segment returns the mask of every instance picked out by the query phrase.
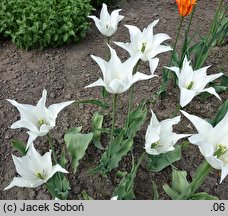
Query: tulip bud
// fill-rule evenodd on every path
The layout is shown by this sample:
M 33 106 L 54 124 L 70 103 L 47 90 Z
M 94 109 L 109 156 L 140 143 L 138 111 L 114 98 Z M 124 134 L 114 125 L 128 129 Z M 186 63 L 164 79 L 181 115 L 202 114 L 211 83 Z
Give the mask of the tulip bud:
M 177 6 L 178 4 L 178 9 L 180 16 L 184 17 L 189 15 L 192 11 L 196 3 L 196 0 L 176 0 Z

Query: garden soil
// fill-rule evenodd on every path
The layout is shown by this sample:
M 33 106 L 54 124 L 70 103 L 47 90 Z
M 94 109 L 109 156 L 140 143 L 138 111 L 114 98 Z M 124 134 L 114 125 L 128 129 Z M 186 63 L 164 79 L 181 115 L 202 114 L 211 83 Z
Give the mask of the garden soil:
M 84 89 L 86 85 L 90 84 L 101 76 L 101 72 L 98 66 L 91 58 L 91 54 L 105 58 L 107 49 L 103 36 L 98 31 L 92 22 L 85 39 L 78 44 L 73 43 L 57 48 L 49 48 L 42 51 L 38 50 L 27 51 L 18 49 L 7 39 L 1 39 L 0 44 L 0 199 L 52 199 L 43 185 L 34 189 L 15 187 L 6 191 L 2 191 L 17 174 L 11 155 L 19 155 L 11 146 L 12 139 L 20 139 L 26 142 L 28 136 L 24 129 L 10 130 L 11 124 L 19 119 L 19 112 L 9 103 L 4 99 L 14 99 L 21 103 L 36 104 L 40 97 L 44 88 L 48 91 L 47 105 L 54 103 L 70 100 L 94 99 L 101 97 L 99 88 Z M 165 0 L 160 1 L 152 0 L 129 0 L 121 3 L 122 13 L 125 17 L 114 37 L 113 41 L 129 41 L 129 36 L 125 24 L 135 25 L 142 29 L 157 19 L 161 20 L 154 29 L 155 33 L 166 33 L 171 36 L 173 43 L 180 20 L 175 1 Z M 102 152 L 90 144 L 85 156 L 81 161 L 76 174 L 68 174 L 71 184 L 69 199 L 81 199 L 82 190 L 95 199 L 110 199 L 115 188 L 121 179 L 116 176 L 117 169 L 113 170 L 106 178 L 97 174 L 93 175 L 89 173 L 90 169 L 98 165 Z M 169 61 L 170 53 L 159 54 L 160 61 L 156 74 L 160 76 L 147 81 L 141 81 L 136 84 L 134 102 L 135 107 L 144 98 L 152 98 L 148 110 L 152 108 L 160 120 L 172 117 L 179 97 L 178 89 L 170 90 L 162 100 L 154 95 L 161 84 L 161 72 L 162 66 L 167 66 Z M 64 143 L 64 134 L 69 128 L 83 126 L 83 132 L 89 132 L 91 128 L 91 119 L 94 113 L 100 109 L 93 105 L 71 105 L 63 110 L 58 116 L 57 125 L 51 132 L 58 153 Z M 162 172 L 156 173 L 148 172 L 144 163 L 138 171 L 134 188 L 136 199 L 152 199 L 152 181 L 157 183 L 161 199 L 169 199 L 162 189 L 162 185 L 171 182 L 171 167 L 165 168 Z M 205 0 L 198 2 L 195 17 L 190 31 L 191 35 L 199 33 L 206 36 L 219 0 Z M 213 118 L 219 107 L 228 97 L 227 92 L 221 95 L 222 102 L 213 96 L 204 101 L 198 96 L 184 109 L 190 113 L 205 118 Z M 203 157 L 196 146 L 191 145 L 184 149 L 182 159 L 173 165 L 188 172 L 189 181 L 198 167 L 203 162 Z M 213 171 L 206 179 L 198 191 L 204 191 L 221 199 L 228 199 L 228 177 L 219 185 L 220 177 L 219 171 Z M 228 74 L 228 45 L 227 41 L 222 46 L 213 48 L 205 65 L 212 65 L 208 71 L 210 74 L 219 72 L 222 67 L 225 73 Z M 145 132 L 151 115 L 148 111 L 147 120 L 142 129 L 136 136 L 133 153 L 137 160 L 143 151 Z M 116 126 L 121 126 L 127 112 L 127 94 L 122 94 L 118 104 L 118 114 Z M 182 117 L 182 121 L 174 128 L 177 133 L 194 133 L 195 129 L 186 118 Z M 35 140 L 35 147 L 42 153 L 46 152 L 49 148 L 46 138 L 42 137 Z M 119 170 L 124 171 L 131 171 L 131 151 L 120 163 Z M 122 59 L 127 59 L 127 53 L 113 45 Z M 104 126 L 110 126 L 110 112 L 106 110 L 105 122 Z M 145 63 L 139 71 L 149 74 L 149 69 Z M 186 28 L 189 18 L 184 20 L 184 28 Z M 107 141 L 106 137 L 102 137 L 103 145 Z M 181 39 L 184 35 L 184 31 L 181 31 Z M 177 46 L 180 48 L 182 40 Z

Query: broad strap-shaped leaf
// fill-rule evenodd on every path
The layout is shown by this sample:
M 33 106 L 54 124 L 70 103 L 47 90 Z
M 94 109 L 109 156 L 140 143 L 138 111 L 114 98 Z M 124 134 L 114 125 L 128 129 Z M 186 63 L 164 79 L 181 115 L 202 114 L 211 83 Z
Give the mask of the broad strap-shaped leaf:
M 173 169 L 172 174 L 172 187 L 166 184 L 164 185 L 163 186 L 164 191 L 168 194 L 167 195 L 171 197 L 171 199 L 176 200 L 177 200 L 180 195 L 180 194 L 185 193 L 187 198 L 188 197 L 189 197 L 191 193 L 191 190 L 190 185 L 186 178 L 187 177 L 187 173 L 184 171 L 180 171 Z
M 187 180 L 187 172 L 185 171 L 180 171 L 173 169 L 172 174 L 172 189 L 173 189 L 179 194 L 180 194 L 186 191 L 187 190 L 188 190 L 187 195 L 188 197 L 191 193 L 191 189 L 189 187 L 190 184 L 189 183 Z
M 67 148 L 68 153 L 71 155 L 72 160 L 72 164 L 74 172 L 75 173 L 77 168 L 79 164 L 79 160 L 85 155 L 85 152 L 87 148 L 93 137 L 93 133 L 84 134 L 80 133 L 81 129 L 81 127 L 76 127 L 78 128 L 73 128 L 67 131 L 67 132 L 64 137 L 64 138 Z
M 152 190 L 153 196 L 153 200 L 159 200 L 159 194 L 158 190 L 157 185 L 153 180 L 152 183 Z
M 218 124 L 224 117 L 228 111 L 228 101 L 227 99 L 224 103 L 224 104 L 221 105 L 216 115 L 214 122 L 214 126 Z
M 132 149 L 133 143 L 133 139 L 123 139 L 124 135 L 124 132 L 122 131 L 119 136 L 110 143 L 109 144 L 107 149 L 103 154 L 99 166 L 92 170 L 92 172 L 99 172 L 105 175 L 113 169 L 119 166 L 118 165 L 118 164 L 125 155 Z
M 147 160 L 147 166 L 149 170 L 154 172 L 158 172 L 162 170 L 173 163 L 181 159 L 181 145 L 176 145 L 175 150 L 168 152 L 164 154 L 156 155 L 148 155 Z
M 136 166 L 134 163 L 134 158 L 132 158 L 132 168 L 130 172 L 124 175 L 121 181 L 117 187 L 116 187 L 112 196 L 118 196 L 118 199 L 121 200 L 133 200 L 135 197 L 134 190 L 133 192 L 134 186 L 134 180 L 136 176 L 137 172 L 143 158 L 143 156 L 142 155 L 138 162 Z
M 57 198 L 61 200 L 66 200 L 68 197 L 69 192 L 70 188 L 70 184 L 68 179 L 64 176 L 62 175 L 58 175 L 58 173 L 57 173 L 46 183 L 48 191 L 49 191 L 53 198 L 53 199 Z
M 194 194 L 191 198 L 191 200 L 219 200 L 217 197 L 210 195 L 205 192 L 202 192 Z
M 23 142 L 19 140 L 12 140 L 11 144 L 13 148 L 19 151 L 23 156 L 26 155 L 26 151 L 27 153 L 26 148 L 26 144 Z
M 97 112 L 96 112 L 93 117 L 92 120 L 92 126 L 93 138 L 92 140 L 96 148 L 97 147 L 99 149 L 104 150 L 104 148 L 101 143 L 100 139 L 101 135 L 101 131 L 104 117 L 103 115 Z
M 146 102 L 146 100 L 145 100 L 141 102 L 141 103 L 135 110 L 131 112 L 129 116 L 129 120 L 127 128 L 125 129 L 127 134 L 128 138 L 132 138 L 136 135 L 137 131 L 139 131 L 140 130 L 142 126 L 145 121 L 147 113 Z

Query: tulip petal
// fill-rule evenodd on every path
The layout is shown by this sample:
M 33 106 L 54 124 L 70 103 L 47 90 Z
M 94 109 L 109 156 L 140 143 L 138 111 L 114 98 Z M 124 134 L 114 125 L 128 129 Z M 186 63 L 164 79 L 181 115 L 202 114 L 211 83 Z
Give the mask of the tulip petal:
M 212 125 L 205 120 L 202 119 L 196 116 L 188 114 L 188 113 L 182 110 L 181 109 L 182 114 L 187 118 L 190 120 L 197 130 L 199 134 L 201 134 L 205 137 L 209 136 L 208 135 L 208 132 L 213 130 L 213 129 Z
M 51 171 L 45 180 L 47 181 L 49 179 L 57 172 L 68 173 L 68 171 L 63 168 L 58 164 L 54 166 L 53 166 Z
M 22 120 L 22 119 L 12 124 L 11 127 L 13 129 L 22 128 L 26 128 L 31 131 L 38 132 L 39 132 L 37 127 L 33 124 L 31 123 L 33 122 Z
M 36 123 L 36 119 L 34 115 L 33 111 L 35 107 L 35 106 L 30 105 L 26 104 L 21 104 L 17 102 L 14 100 L 7 99 L 8 103 L 9 102 L 18 109 L 19 113 L 20 113 L 21 119 L 29 121 L 35 124 Z
M 129 43 L 117 42 L 115 42 L 113 43 L 127 51 L 130 55 L 131 56 L 132 56 L 136 53 L 132 51 L 132 48 Z M 138 52 L 139 54 L 139 51 Z
M 3 189 L 6 190 L 7 190 L 15 186 L 22 187 L 26 187 L 33 188 L 41 185 L 45 182 L 44 181 L 40 179 L 41 180 L 31 181 L 27 180 L 21 177 L 14 177 L 14 178 L 10 184 L 10 185 Z
M 29 134 L 29 138 L 27 143 L 26 150 L 30 147 L 33 142 L 38 136 L 38 135 L 30 131 L 26 132 Z
M 222 182 L 228 174 L 228 166 L 223 166 L 221 174 L 220 185 Z
M 152 75 L 153 75 L 155 71 L 157 68 L 159 61 L 159 59 L 158 58 L 154 58 L 149 60 L 150 71 Z
M 191 100 L 195 97 L 196 93 L 196 92 L 192 90 L 188 90 L 188 89 L 182 87 L 181 89 L 180 87 L 180 103 L 181 107 L 183 107 L 187 105 L 187 104 L 191 102 Z
M 189 139 L 189 142 L 198 146 L 202 155 L 205 157 L 209 157 L 213 155 L 214 153 L 214 146 L 212 146 L 212 144 L 207 141 L 202 135 L 198 134 L 196 134 L 192 135 Z
M 215 169 L 220 170 L 222 170 L 223 166 L 223 162 L 221 160 L 214 156 L 209 156 L 211 157 L 205 157 L 205 158 L 210 165 Z
M 123 92 L 127 91 L 130 87 L 130 85 L 127 86 L 123 84 L 123 82 L 119 79 L 113 79 L 109 85 L 110 90 L 111 89 L 110 93 L 117 94 L 123 93 Z
M 111 13 L 111 17 L 110 17 L 112 25 L 113 24 L 115 24 L 114 27 L 117 28 L 118 23 L 125 17 L 121 15 L 119 15 L 119 12 L 123 9 L 117 9 L 119 10 L 115 10 Z
M 174 72 L 175 72 L 175 73 L 179 80 L 180 76 L 180 69 L 177 67 L 163 67 L 170 70 Z
M 158 75 L 149 75 L 143 74 L 139 72 L 137 72 L 134 76 L 133 74 L 132 84 L 133 84 L 141 80 L 147 80 L 152 78 Z
M 184 138 L 191 136 L 191 134 L 180 134 L 172 133 L 173 143 L 174 144 L 181 139 Z
M 139 28 L 135 26 L 131 25 L 125 25 L 125 27 L 127 27 L 129 31 L 130 37 L 130 41 L 133 42 L 140 34 L 141 36 L 141 32 Z
M 172 39 L 166 34 L 162 33 L 159 33 L 153 36 L 153 42 L 152 46 L 158 46 L 163 42 L 166 40 Z M 170 46 L 169 48 L 171 48 Z
M 201 92 L 207 92 L 214 95 L 220 100 L 221 100 L 220 96 L 219 96 L 213 87 L 210 87 L 205 89 Z
M 85 87 L 86 88 L 94 87 L 99 86 L 105 86 L 105 83 L 104 82 L 101 78 L 99 79 L 93 83 Z
M 73 99 L 72 101 L 68 101 L 60 103 L 50 105 L 48 108 L 48 111 L 49 109 L 51 113 L 56 117 L 57 117 L 58 113 L 66 107 L 75 102 Z

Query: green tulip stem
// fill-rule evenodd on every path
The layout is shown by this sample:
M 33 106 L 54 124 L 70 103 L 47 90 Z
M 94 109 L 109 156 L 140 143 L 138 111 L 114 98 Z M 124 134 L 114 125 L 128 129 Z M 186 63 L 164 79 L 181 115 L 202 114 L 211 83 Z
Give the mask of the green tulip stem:
M 130 114 L 132 107 L 133 100 L 134 94 L 134 85 L 132 85 L 132 87 L 130 89 L 130 93 L 128 107 L 128 112 L 127 117 L 126 128 L 128 128 L 130 119 Z M 140 59 L 135 66 L 133 70 L 133 73 L 134 75 L 137 71 L 139 65 L 141 61 Z
M 192 182 L 191 183 L 187 188 L 177 199 L 178 200 L 186 199 L 191 197 L 201 185 L 205 179 L 208 175 L 213 169 L 207 161 L 205 160 L 200 166 L 197 170 Z M 186 197 L 189 190 L 191 190 L 191 192 L 190 196 Z
M 113 141 L 114 137 L 114 132 L 115 126 L 116 116 L 117 102 L 117 94 L 114 94 L 113 99 L 113 105 L 112 120 L 112 125 L 111 132 L 110 143 Z
M 190 19 L 186 33 L 186 38 L 187 38 L 189 33 L 192 22 L 195 12 L 195 7 L 196 9 L 195 5 L 194 7 L 191 14 Z
M 55 164 L 57 164 L 58 163 L 56 154 L 54 148 L 52 140 L 50 133 L 47 134 L 49 144 L 51 149 L 53 153 L 53 156 Z
M 175 117 L 179 114 L 181 107 L 179 103 L 177 103 L 175 110 L 173 114 L 173 117 Z
M 108 47 L 107 49 L 107 60 L 109 61 L 111 57 L 110 49 Z M 111 41 L 111 37 L 107 37 L 107 44 L 110 45 Z
M 182 27 L 184 19 L 184 17 L 181 17 L 181 20 L 177 31 L 177 35 L 174 43 L 173 49 L 171 54 L 171 58 L 169 64 L 169 68 L 171 66 L 173 59 L 175 53 L 178 40 L 180 36 L 180 34 Z

